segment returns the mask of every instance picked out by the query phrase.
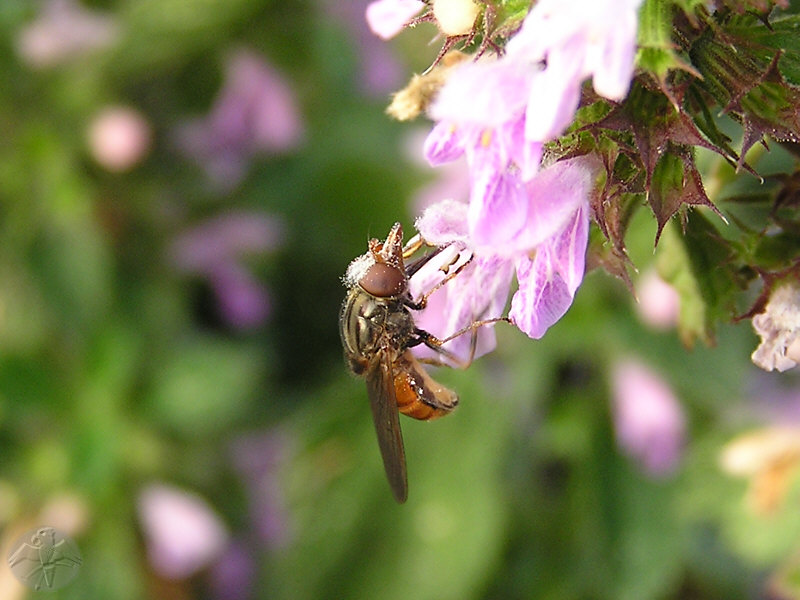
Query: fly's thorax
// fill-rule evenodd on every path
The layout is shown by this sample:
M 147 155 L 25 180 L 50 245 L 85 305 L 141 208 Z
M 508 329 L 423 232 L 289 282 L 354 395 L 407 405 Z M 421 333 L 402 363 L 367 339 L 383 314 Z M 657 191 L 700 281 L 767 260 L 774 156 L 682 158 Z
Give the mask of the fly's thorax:
M 406 306 L 408 299 L 408 280 L 402 259 L 401 239 L 396 239 L 392 247 L 398 246 L 391 251 L 387 248 L 386 252 L 377 240 L 371 242 L 371 251 L 351 263 L 343 279 L 349 290 L 340 315 L 340 332 L 346 358 L 352 370 L 357 374 L 363 373 L 378 351 L 390 352 L 389 360 L 394 360 L 405 349 L 414 330 L 413 320 Z
M 392 351 L 391 361 L 404 350 L 414 330 L 413 318 L 400 298 L 378 298 L 366 292 L 359 285 L 350 290 L 343 305 L 340 317 L 340 332 L 346 358 L 352 370 L 361 375 L 378 351 Z

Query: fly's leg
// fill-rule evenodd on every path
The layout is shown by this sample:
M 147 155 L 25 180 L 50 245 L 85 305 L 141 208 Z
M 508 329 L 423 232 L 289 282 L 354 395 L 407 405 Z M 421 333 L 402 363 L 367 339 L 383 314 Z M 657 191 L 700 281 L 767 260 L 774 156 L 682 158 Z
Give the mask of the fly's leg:
M 406 266 L 406 275 L 409 279 L 426 264 L 449 246 L 433 246 L 424 239 L 418 232 L 416 235 L 409 239 L 403 248 L 403 260 L 407 259 L 424 246 L 433 247 L 433 250 L 428 252 L 422 256 Z
M 498 317 L 496 318 L 486 319 L 475 321 L 474 322 L 451 335 L 439 341 L 440 344 L 444 344 L 468 332 L 476 333 L 477 329 L 483 326 L 499 322 L 511 323 L 511 320 L 507 317 Z
M 407 259 L 417 251 L 423 246 L 431 246 L 422 238 L 421 234 L 418 233 L 407 241 L 403 248 L 403 258 Z
M 500 322 L 512 323 L 508 317 L 498 317 L 496 318 L 486 319 L 475 321 L 468 326 L 443 339 L 439 339 L 428 332 L 420 329 L 414 331 L 417 337 L 411 345 L 423 344 L 447 359 L 450 363 L 437 358 L 419 358 L 420 362 L 440 366 L 454 366 L 460 369 L 465 369 L 470 366 L 474 359 L 477 345 L 477 332 L 480 327 Z M 444 344 L 468 332 L 471 333 L 469 357 L 465 360 L 462 360 L 449 351 L 443 348 Z
M 424 309 L 430 296 L 436 291 L 442 287 L 465 269 L 472 261 L 474 257 L 472 254 L 469 258 L 456 268 L 448 273 L 445 277 L 424 294 L 419 300 L 415 302 L 410 300 L 405 302 L 406 306 L 414 310 L 420 310 Z M 452 262 L 446 266 L 447 270 L 455 262 Z M 454 261 L 458 258 L 457 256 Z
M 428 332 L 417 328 L 414 332 L 415 338 L 408 343 L 408 347 L 413 347 L 422 344 L 433 350 L 438 354 L 446 358 L 459 368 L 466 368 L 467 364 L 462 367 L 463 361 L 449 351 L 442 347 L 443 342 Z M 440 359 L 434 358 L 418 358 L 419 361 L 428 364 L 439 366 L 452 366 Z
M 422 256 L 406 266 L 406 276 L 410 278 L 432 259 L 438 255 L 445 247 L 437 247 L 432 251 Z

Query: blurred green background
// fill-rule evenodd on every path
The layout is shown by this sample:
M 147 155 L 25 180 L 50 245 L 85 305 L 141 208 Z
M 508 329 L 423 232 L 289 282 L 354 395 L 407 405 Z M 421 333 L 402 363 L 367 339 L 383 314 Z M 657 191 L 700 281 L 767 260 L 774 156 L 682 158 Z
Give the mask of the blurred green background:
M 4 557 L 18 534 L 44 524 L 68 533 L 82 549 L 83 564 L 77 578 L 50 598 L 501 599 L 762 598 L 798 597 L 800 489 L 796 476 L 774 483 L 780 501 L 767 515 L 747 503 L 748 480 L 723 473 L 719 457 L 725 443 L 749 428 L 797 422 L 800 400 L 796 379 L 758 373 L 748 360 L 757 342 L 747 322 L 717 330 L 716 347 L 683 348 L 673 327 L 654 328 L 623 283 L 598 270 L 588 274 L 571 310 L 540 342 L 498 326 L 498 349 L 463 371 L 440 370 L 435 377 L 460 392 L 461 406 L 451 417 L 425 424 L 402 418 L 411 490 L 407 505 L 395 505 L 384 477 L 363 382 L 346 373 L 336 325 L 344 290 L 339 279 L 349 262 L 399 219 L 410 231 L 424 192 L 457 188 L 459 173 L 434 171 L 420 164 L 419 140 L 427 125 L 394 124 L 383 113 L 389 95 L 439 51 L 432 28 L 421 27 L 386 45 L 367 33 L 361 1 L 169 0 L 1 0 L 0 9 L 0 516 Z M 685 418 L 685 431 L 665 432 L 668 469 L 650 469 L 642 457 L 659 450 L 658 432 L 634 449 L 617 442 L 612 382 L 615 365 L 634 358 L 669 385 Z M 627 243 L 641 275 L 654 266 L 655 221 L 641 210 Z M 17 598 L 34 593 L 16 582 L 4 562 L 0 575 L 0 598 Z

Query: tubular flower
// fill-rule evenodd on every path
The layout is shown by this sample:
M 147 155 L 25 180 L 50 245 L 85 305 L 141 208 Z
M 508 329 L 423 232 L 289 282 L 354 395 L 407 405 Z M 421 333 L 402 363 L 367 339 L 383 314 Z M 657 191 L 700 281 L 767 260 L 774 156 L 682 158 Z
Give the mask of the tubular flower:
M 589 220 L 589 199 L 597 166 L 590 158 L 577 158 L 558 162 L 544 169 L 528 183 L 511 182 L 515 187 L 516 203 L 510 212 L 505 205 L 490 206 L 476 219 L 472 213 L 474 206 L 451 200 L 445 200 L 427 209 L 417 223 L 417 229 L 428 242 L 437 246 L 451 246 L 412 277 L 410 283 L 412 295 L 418 298 L 444 276 L 443 271 L 457 268 L 464 256 L 472 256 L 471 262 L 452 280 L 431 295 L 428 304 L 417 319 L 418 325 L 439 337 L 446 337 L 468 326 L 475 320 L 497 318 L 505 306 L 515 273 L 519 287 L 512 298 L 509 317 L 515 326 L 532 338 L 539 338 L 566 312 L 583 277 Z M 463 360 L 470 355 L 471 336 L 464 335 L 454 339 L 446 348 Z M 476 357 L 494 348 L 491 330 L 483 327 L 478 330 Z M 461 252 L 460 258 L 449 254 Z
M 573 118 L 578 105 L 582 81 L 591 75 L 597 93 L 616 100 L 625 96 L 632 76 L 639 0 L 627 0 L 622 7 L 609 1 L 560 3 L 547 0 L 536 3 L 517 34 L 509 42 L 503 58 L 467 63 L 455 67 L 428 112 L 436 122 L 424 145 L 425 158 L 434 166 L 465 156 L 470 170 L 470 200 L 467 219 L 470 242 L 481 252 L 514 257 L 520 288 L 512 305 L 510 317 L 528 336 L 539 337 L 566 311 L 581 280 L 589 217 L 586 180 L 582 181 L 577 194 L 569 188 L 574 171 L 557 166 L 539 175 L 544 143 L 561 135 Z
M 568 2 L 553 0 L 540 0 L 527 16 L 519 32 L 508 43 L 506 60 L 537 64 L 546 63 L 540 75 L 531 81 L 526 111 L 526 139 L 551 139 L 559 135 L 572 119 L 580 98 L 580 86 L 585 79 L 591 76 L 595 92 L 611 100 L 621 100 L 626 96 L 633 74 L 638 19 L 637 14 L 641 0 L 575 0 Z

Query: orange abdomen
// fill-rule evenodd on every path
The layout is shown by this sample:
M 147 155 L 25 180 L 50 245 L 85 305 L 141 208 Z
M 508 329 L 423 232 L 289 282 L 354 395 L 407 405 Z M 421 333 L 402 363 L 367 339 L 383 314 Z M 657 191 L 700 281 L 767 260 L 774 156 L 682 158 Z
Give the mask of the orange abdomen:
M 394 377 L 394 386 L 398 409 L 401 413 L 419 420 L 431 420 L 445 415 L 452 411 L 458 404 L 458 397 L 454 392 L 440 384 L 431 378 L 408 350 L 395 362 Z

